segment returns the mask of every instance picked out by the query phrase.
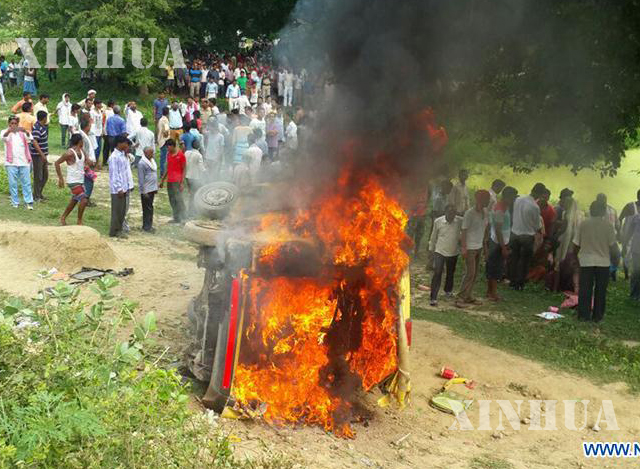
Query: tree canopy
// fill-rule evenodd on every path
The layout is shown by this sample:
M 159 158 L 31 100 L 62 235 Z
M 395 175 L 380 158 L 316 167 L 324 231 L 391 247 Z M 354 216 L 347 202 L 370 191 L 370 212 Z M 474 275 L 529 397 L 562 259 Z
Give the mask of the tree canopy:
M 408 91 L 432 105 L 455 135 L 472 135 L 476 141 L 498 141 L 514 167 L 525 170 L 539 164 L 567 164 L 576 168 L 598 165 L 604 171 L 614 171 L 630 141 L 635 141 L 640 123 L 640 0 L 609 2 L 594 0 L 460 0 L 453 2 L 428 0 L 403 2 L 401 6 L 389 2 L 387 24 L 369 25 L 368 33 L 384 49 L 386 36 L 395 28 L 406 28 L 413 33 L 400 46 L 420 52 L 413 60 L 420 61 L 420 75 L 403 76 L 404 69 L 396 71 Z M 285 30 L 282 51 L 291 52 L 290 61 L 314 71 L 313 76 L 327 76 L 326 36 L 333 35 L 344 44 L 343 65 L 356 58 L 357 51 L 347 49 L 357 21 L 336 21 L 336 15 L 348 13 L 350 18 L 367 17 L 369 11 L 385 2 L 381 0 L 316 0 L 312 2 L 289 0 L 231 0 L 223 2 L 196 0 L 79 0 L 72 3 L 62 0 L 40 0 L 26 7 L 17 0 L 4 0 L 0 6 L 0 20 L 33 37 L 157 37 L 156 56 L 163 54 L 168 37 L 179 37 L 183 48 L 191 50 L 236 50 L 239 37 L 275 36 L 286 24 L 294 25 Z M 129 67 L 108 71 L 121 81 L 136 86 L 153 84 L 160 70 Z M 402 18 L 411 17 L 411 25 L 394 22 L 394 13 L 415 8 Z M 341 70 L 329 70 L 339 82 Z M 149 44 L 145 41 L 144 56 L 149 59 Z M 372 55 L 368 60 L 381 60 L 384 54 Z M 375 75 L 360 79 L 375 80 Z

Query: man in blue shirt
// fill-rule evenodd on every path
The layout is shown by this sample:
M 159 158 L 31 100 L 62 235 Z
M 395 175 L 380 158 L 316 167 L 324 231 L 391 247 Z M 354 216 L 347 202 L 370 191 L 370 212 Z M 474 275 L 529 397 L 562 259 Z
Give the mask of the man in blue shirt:
M 164 108 L 169 106 L 169 102 L 166 98 L 164 92 L 160 92 L 158 95 L 158 98 L 155 99 L 153 103 L 154 113 L 154 120 L 157 127 L 158 120 L 162 117 L 163 113 L 162 112 Z
M 202 71 L 199 64 L 195 63 L 189 71 L 190 79 L 190 96 L 193 98 L 200 95 L 200 86 Z
M 184 147 L 184 151 L 188 151 L 193 150 L 193 143 L 196 139 L 200 141 L 202 137 L 200 133 L 197 129 L 197 122 L 193 119 L 190 124 L 190 130 L 180 136 L 180 141 Z
M 126 134 L 126 124 L 125 120 L 121 116 L 121 110 L 120 106 L 116 105 L 113 108 L 113 115 L 108 118 L 106 122 L 106 132 L 109 148 L 115 148 L 116 142 L 116 137 L 121 135 Z M 105 165 L 109 162 L 105 161 Z

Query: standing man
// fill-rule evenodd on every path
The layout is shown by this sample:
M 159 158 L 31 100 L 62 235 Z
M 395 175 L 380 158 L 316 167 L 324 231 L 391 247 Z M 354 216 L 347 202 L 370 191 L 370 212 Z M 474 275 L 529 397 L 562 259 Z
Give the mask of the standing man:
M 105 114 L 103 108 L 102 100 L 96 99 L 94 102 L 94 106 L 90 113 L 92 124 L 91 134 L 95 140 L 95 147 L 94 160 L 96 163 L 97 169 L 101 169 L 100 156 L 103 143 L 104 126 Z
M 443 272 L 446 266 L 446 276 L 444 289 L 446 297 L 452 297 L 455 271 L 459 253 L 460 238 L 462 222 L 462 218 L 456 215 L 455 207 L 452 205 L 446 205 L 444 216 L 439 217 L 435 220 L 429 244 L 429 250 L 434 260 L 434 271 L 431 283 L 430 306 L 437 306 L 438 293 L 441 285 L 441 281 Z
M 129 148 L 129 142 L 125 135 L 119 134 L 114 139 L 114 149 L 109 158 L 109 182 L 111 197 L 111 219 L 109 236 L 114 237 L 125 238 L 129 237 L 123 231 L 123 224 L 125 220 L 127 201 L 129 194 L 129 176 L 130 166 L 129 161 L 126 155 Z
M 47 123 L 48 117 L 46 111 L 39 111 L 37 114 L 37 121 L 34 125 L 32 133 L 32 139 L 30 149 L 33 167 L 33 192 L 34 200 L 38 202 L 44 201 L 43 190 L 48 180 L 48 132 L 48 127 Z
M 284 87 L 284 107 L 291 107 L 293 104 L 293 96 L 294 76 L 293 72 L 290 70 L 286 71 L 285 70 Z
M 154 100 L 153 104 L 154 114 L 154 122 L 156 131 L 157 133 L 159 119 L 163 116 L 162 112 L 164 108 L 169 106 L 169 102 L 166 98 L 164 92 L 160 91 L 158 97 Z
M 511 247 L 511 287 L 517 290 L 522 290 L 525 284 L 528 271 L 533 254 L 535 241 L 535 237 L 541 235 L 542 225 L 538 199 L 543 196 L 546 188 L 543 183 L 536 183 L 533 188 L 530 195 L 520 197 L 514 202 Z
M 148 123 L 147 119 L 143 117 L 140 123 L 141 127 L 136 132 L 133 139 L 135 143 L 134 147 L 135 149 L 135 155 L 134 166 L 135 168 L 144 156 L 144 150 L 147 148 L 151 148 L 155 155 L 155 138 L 153 132 L 148 129 Z
M 86 206 L 95 207 L 95 204 L 91 200 L 95 180 L 97 176 L 95 172 L 91 169 L 95 167 L 96 162 L 95 157 L 95 140 L 91 132 L 92 130 L 92 124 L 90 115 L 86 113 L 83 113 L 80 118 L 80 129 L 79 133 L 83 140 L 82 152 L 84 156 L 84 164 L 86 169 L 84 183 L 85 193 L 88 201 Z
M 58 184 L 60 188 L 64 188 L 65 181 L 62 175 L 61 166 L 63 162 L 67 164 L 67 175 L 66 184 L 69 188 L 71 192 L 71 199 L 60 219 L 61 226 L 65 226 L 67 217 L 78 204 L 78 225 L 82 225 L 83 216 L 88 200 L 84 189 L 85 167 L 85 161 L 84 154 L 82 150 L 83 144 L 83 137 L 79 134 L 73 134 L 69 141 L 70 147 L 55 163 L 55 167 L 58 178 Z
M 64 93 L 61 100 L 56 107 L 56 112 L 58 116 L 58 120 L 60 125 L 61 135 L 61 145 L 63 149 L 66 148 L 66 139 L 69 129 L 70 122 L 71 104 L 70 96 L 68 93 Z
M 228 107 L 230 111 L 231 111 L 237 108 L 237 101 L 241 94 L 240 88 L 235 79 L 227 88 L 226 93 L 226 97 L 228 101 Z
M 39 101 L 35 104 L 33 109 L 33 113 L 36 117 L 40 111 L 46 112 L 47 118 L 46 124 L 49 125 L 49 112 L 47 106 L 47 105 L 49 101 L 49 95 L 42 93 L 39 97 Z
M 178 101 L 174 100 L 171 108 L 168 113 L 168 118 L 170 129 L 170 138 L 175 141 L 178 141 L 183 131 L 183 114 L 180 109 Z
M 459 182 L 454 185 L 450 193 L 448 202 L 452 204 L 456 207 L 456 211 L 459 216 L 464 216 L 471 206 L 468 188 L 466 185 L 469 175 L 468 171 L 464 169 L 459 171 Z
M 137 109 L 137 104 L 134 100 L 128 104 L 126 116 L 126 132 L 130 140 L 132 140 L 141 126 L 141 121 L 144 117 L 142 113 Z
M 170 128 L 168 116 L 170 111 L 168 106 L 162 109 L 162 117 L 158 120 L 157 129 L 157 145 L 160 150 L 160 175 L 164 174 L 165 168 L 166 170 L 167 148 L 166 143 L 169 138 L 170 134 Z
M 504 266 L 509 254 L 508 246 L 510 241 L 511 231 L 511 214 L 515 200 L 517 196 L 517 190 L 511 186 L 499 189 L 502 195 L 500 201 L 497 202 L 489 213 L 490 227 L 490 238 L 488 242 L 488 249 L 486 262 L 487 290 L 487 298 L 492 301 L 498 301 L 501 299 L 498 294 L 497 287 L 499 281 L 503 279 L 504 273 Z
M 10 116 L 8 120 L 8 128 L 3 131 L 0 135 L 4 143 L 5 149 L 5 169 L 7 173 L 11 204 L 13 208 L 19 208 L 18 187 L 18 183 L 20 183 L 24 202 L 29 210 L 33 210 L 33 199 L 30 175 L 30 165 L 32 161 L 29 149 L 29 144 L 30 136 L 19 125 L 19 119 L 15 116 Z
M 593 321 L 598 323 L 604 318 L 606 303 L 606 294 L 609 278 L 610 253 L 611 249 L 616 242 L 615 230 L 605 218 L 606 212 L 606 205 L 595 200 L 590 207 L 590 217 L 581 223 L 573 241 L 580 265 L 578 302 L 578 320 L 583 321 Z
M 549 202 L 551 194 L 550 190 L 547 187 L 544 191 L 538 201 L 540 209 L 541 216 L 543 220 L 544 234 L 545 238 L 549 238 L 553 236 L 553 229 L 556 219 L 556 212 L 553 206 Z
M 617 213 L 614 207 L 608 205 L 607 197 L 603 192 L 597 195 L 596 201 L 603 205 L 606 209 L 605 218 L 612 226 L 616 235 L 616 239 L 619 239 L 620 235 L 620 224 Z M 617 279 L 617 273 L 621 257 L 621 252 L 618 243 L 616 242 L 611 251 L 610 256 L 611 257 L 610 272 L 611 281 L 615 282 Z
M 490 196 L 488 190 L 480 190 L 475 193 L 475 206 L 467 210 L 463 218 L 461 233 L 461 249 L 462 255 L 465 260 L 465 272 L 456 306 L 463 307 L 465 303 L 477 305 L 482 303 L 473 297 L 473 289 L 480 266 L 481 255 L 484 247 L 486 253 L 486 245 L 485 245 L 488 222 L 488 217 L 486 211 L 490 201 Z
M 490 196 L 490 203 L 488 209 L 490 212 L 498 201 L 498 197 L 506 185 L 505 182 L 499 179 L 493 180 L 493 182 L 489 190 Z
M 142 230 L 149 233 L 154 233 L 153 223 L 154 203 L 154 199 L 158 189 L 158 184 L 157 165 L 154 156 L 155 152 L 152 147 L 145 147 L 143 151 L 144 156 L 140 161 L 137 168 L 138 174 L 139 191 L 141 195 L 142 215 Z
M 168 149 L 167 162 L 167 171 L 163 174 L 160 186 L 162 188 L 166 180 L 169 199 L 173 214 L 173 223 L 183 223 L 185 216 L 185 208 L 183 196 L 186 162 L 185 156 L 183 152 L 177 149 L 176 142 L 170 138 L 167 142 Z
M 33 102 L 25 102 L 22 106 L 22 112 L 17 115 L 19 122 L 19 127 L 23 128 L 26 132 L 30 134 L 36 121 L 36 119 L 33 113 Z
M 224 153 L 225 143 L 224 135 L 220 131 L 220 125 L 216 119 L 214 119 L 205 125 L 204 140 L 204 160 L 207 171 L 207 182 L 214 182 L 218 180 Z
M 190 97 L 192 98 L 199 97 L 200 93 L 201 81 L 202 72 L 198 63 L 194 63 L 192 67 L 189 71 L 190 82 L 189 89 Z
M 121 116 L 121 110 L 119 105 L 113 105 L 113 115 L 107 118 L 106 125 L 106 133 L 109 149 L 115 150 L 116 140 L 118 136 L 126 134 L 126 125 L 125 121 Z M 103 162 L 104 166 L 108 164 L 109 155 Z
M 195 214 L 194 205 L 194 197 L 196 192 L 202 185 L 202 181 L 204 180 L 205 170 L 203 156 L 200 151 L 200 140 L 193 140 L 191 149 L 185 152 L 186 167 L 185 172 L 185 180 L 189 195 L 188 213 L 191 217 Z

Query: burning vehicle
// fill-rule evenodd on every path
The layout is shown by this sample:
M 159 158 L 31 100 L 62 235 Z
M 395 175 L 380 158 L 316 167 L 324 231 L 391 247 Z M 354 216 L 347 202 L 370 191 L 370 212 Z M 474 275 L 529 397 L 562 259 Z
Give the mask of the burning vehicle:
M 195 202 L 207 219 L 187 223 L 184 235 L 199 245 L 198 263 L 205 271 L 203 288 L 192 301 L 188 313 L 192 342 L 188 351 L 188 367 L 197 379 L 209 384 L 202 402 L 217 411 L 262 418 L 271 424 L 314 424 L 345 438 L 355 435 L 350 423 L 359 419 L 358 393 L 379 387 L 383 394 L 378 403 L 385 406 L 393 396 L 404 406 L 409 390 L 408 349 L 412 335 L 409 313 L 408 239 L 405 233 L 407 218 L 399 202 L 374 171 L 363 172 L 347 165 L 330 187 L 309 197 L 303 207 L 293 208 L 285 202 L 293 188 L 262 184 L 240 190 L 229 183 L 212 183 L 200 189 Z

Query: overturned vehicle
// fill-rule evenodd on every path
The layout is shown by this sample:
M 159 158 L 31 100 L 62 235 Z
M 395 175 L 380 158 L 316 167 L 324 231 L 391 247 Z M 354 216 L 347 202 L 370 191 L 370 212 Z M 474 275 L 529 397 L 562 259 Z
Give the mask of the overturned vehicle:
M 380 389 L 379 405 L 388 405 L 394 397 L 403 406 L 409 393 L 408 353 L 411 337 L 409 294 L 408 257 L 400 247 L 404 234 L 404 214 L 393 199 L 367 200 L 365 195 L 332 195 L 336 200 L 324 200 L 312 209 L 292 209 L 285 198 L 272 195 L 282 189 L 266 184 L 246 187 L 241 191 L 232 184 L 220 182 L 206 185 L 196 193 L 194 204 L 201 217 L 184 225 L 185 237 L 199 246 L 198 265 L 205 271 L 202 289 L 190 303 L 188 317 L 191 338 L 187 353 L 188 368 L 197 379 L 209 385 L 202 403 L 216 411 L 257 418 L 280 424 L 316 424 L 341 436 L 353 436 L 350 424 L 358 419 L 355 402 L 359 390 Z M 398 237 L 397 247 L 391 242 Z

